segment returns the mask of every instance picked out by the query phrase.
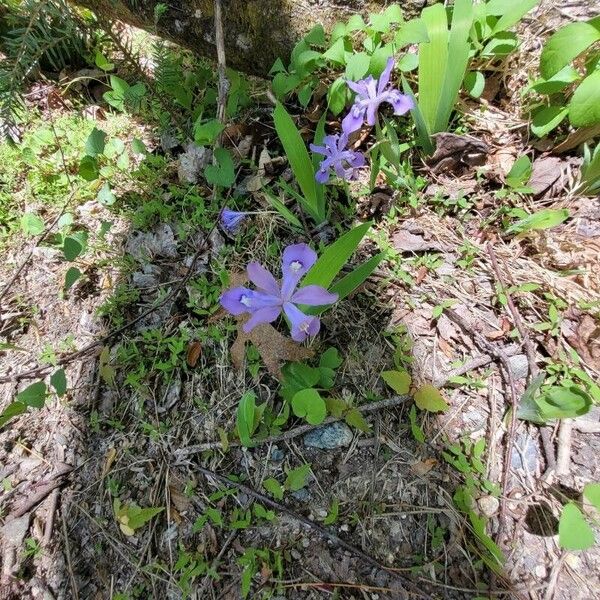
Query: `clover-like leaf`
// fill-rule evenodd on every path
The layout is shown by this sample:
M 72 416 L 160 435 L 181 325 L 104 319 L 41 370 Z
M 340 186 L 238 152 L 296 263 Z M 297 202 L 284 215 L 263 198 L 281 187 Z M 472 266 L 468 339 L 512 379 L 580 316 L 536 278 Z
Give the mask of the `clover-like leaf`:
M 293 411 L 296 416 L 305 418 L 308 423 L 315 425 L 322 423 L 326 416 L 326 406 L 325 402 L 317 390 L 311 388 L 307 388 L 296 393 L 293 397 L 291 402 Z
M 561 547 L 567 550 L 583 550 L 592 546 L 595 540 L 593 531 L 587 522 L 579 509 L 572 501 L 565 505 L 559 521 L 559 543 Z

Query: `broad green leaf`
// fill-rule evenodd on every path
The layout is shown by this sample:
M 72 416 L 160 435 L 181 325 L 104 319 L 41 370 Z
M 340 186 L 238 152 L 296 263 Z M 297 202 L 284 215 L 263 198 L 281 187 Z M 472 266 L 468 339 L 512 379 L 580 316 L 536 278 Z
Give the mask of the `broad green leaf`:
M 288 75 L 287 73 L 282 72 L 276 74 L 272 82 L 272 88 L 275 95 L 278 99 L 282 99 L 300 83 L 300 77 L 295 74 Z
M 418 67 L 419 58 L 417 53 L 407 53 L 398 61 L 398 67 L 401 71 L 406 72 L 412 71 Z
M 52 374 L 50 378 L 50 382 L 55 391 L 58 397 L 62 397 L 66 393 L 67 389 L 67 381 L 65 372 L 63 368 L 60 368 Z
M 40 235 L 44 230 L 44 222 L 42 218 L 37 215 L 33 213 L 26 213 L 21 216 L 20 223 L 21 229 L 25 235 L 32 236 Z
M 155 516 L 165 509 L 161 507 L 154 507 L 142 508 L 134 505 L 130 505 L 127 510 L 127 514 L 128 520 L 127 524 L 131 529 L 135 530 L 141 527 L 149 521 Z
M 27 411 L 27 405 L 22 402 L 17 401 L 8 405 L 2 413 L 0 413 L 0 428 L 2 427 L 9 421 L 14 417 L 24 413 Z
M 542 373 L 534 379 L 531 382 L 524 392 L 518 407 L 517 413 L 517 417 L 522 420 L 529 421 L 539 424 L 544 424 L 544 419 L 540 412 L 540 408 L 535 399 L 537 394 L 545 379 L 545 374 Z
M 316 425 L 322 423 L 326 416 L 326 405 L 318 391 L 312 388 L 308 388 L 297 392 L 293 397 L 291 402 L 293 411 L 296 416 L 304 418 L 309 424 Z
M 554 386 L 544 391 L 536 401 L 539 407 L 541 416 L 546 420 L 550 419 L 573 418 L 586 414 L 591 409 L 592 401 L 589 395 L 579 387 L 573 385 L 571 386 Z
M 114 69 L 115 65 L 106 58 L 101 52 L 97 50 L 95 56 L 95 63 L 97 67 L 104 71 L 109 71 Z
M 406 78 L 402 75 L 401 77 L 402 81 L 403 92 L 411 98 L 413 102 L 412 114 L 417 130 L 417 143 L 427 155 L 431 155 L 434 151 L 434 146 L 430 137 L 430 132 L 420 107 Z M 372 173 L 376 176 L 379 170 L 379 169 L 372 166 Z M 373 180 L 371 185 L 374 186 L 374 177 L 372 177 Z
M 356 13 L 351 16 L 348 21 L 346 27 L 346 33 L 352 33 L 350 32 L 361 30 L 365 28 L 365 22 L 360 14 Z
M 95 127 L 94 127 L 87 139 L 85 145 L 85 151 L 87 155 L 94 157 L 104 152 L 105 142 L 107 135 L 105 132 Z
M 570 65 L 567 65 L 557 73 L 547 80 L 542 78 L 539 79 L 533 82 L 529 88 L 541 94 L 545 94 L 550 95 L 561 91 L 569 85 L 581 78 L 580 73 Z
M 534 111 L 532 121 L 531 130 L 537 137 L 541 138 L 545 136 L 558 126 L 562 122 L 569 112 L 567 107 L 550 105 Z
M 200 123 L 196 122 L 194 126 L 194 139 L 197 144 L 202 146 L 206 146 L 214 144 L 218 137 L 225 127 L 218 119 L 212 119 L 204 123 Z
M 46 384 L 42 381 L 38 381 L 26 387 L 26 388 L 16 395 L 16 401 L 35 408 L 41 408 L 44 406 L 47 390 Z
M 439 390 L 431 384 L 426 384 L 422 386 L 415 392 L 414 397 L 415 402 L 418 408 L 431 412 L 445 412 L 449 407 Z
M 341 65 L 345 65 L 346 58 L 346 52 L 351 51 L 351 46 L 345 38 L 341 37 L 333 43 L 333 44 L 323 55 L 323 57 L 330 61 Z
M 99 202 L 105 206 L 110 206 L 114 204 L 117 199 L 110 186 L 106 180 L 103 185 L 98 192 L 97 197 L 98 202 Z
M 483 92 L 485 87 L 485 78 L 483 74 L 479 71 L 470 71 L 465 77 L 464 81 L 464 85 L 465 89 L 469 92 L 470 96 L 474 98 L 479 98 Z
M 404 23 L 396 34 L 394 40 L 398 50 L 405 46 L 412 44 L 426 43 L 430 41 L 426 24 L 422 19 L 416 18 L 418 19 L 412 19 Z
M 392 23 L 402 23 L 402 10 L 398 4 L 392 4 L 385 9 L 385 11 L 378 13 L 372 13 L 370 16 L 370 21 L 369 28 L 378 32 L 388 32 Z
M 344 416 L 344 420 L 348 425 L 357 429 L 365 433 L 370 432 L 371 428 L 361 413 L 357 408 L 351 408 Z
M 274 111 L 274 121 L 276 130 L 282 144 L 295 177 L 299 185 L 306 202 L 305 206 L 309 209 L 310 216 L 319 224 L 326 220 L 325 204 L 319 197 L 313 166 L 305 144 L 291 117 L 282 104 L 278 102 Z
M 307 107 L 312 97 L 313 92 L 315 87 L 315 81 L 311 81 L 305 85 L 298 91 L 297 96 L 299 102 L 302 107 L 305 108 Z
M 99 175 L 99 168 L 98 164 L 96 160 L 93 156 L 85 155 L 81 160 L 79 165 L 78 172 L 81 177 L 87 181 L 93 181 L 97 179 Z
M 63 246 L 63 252 L 64 256 L 67 261 L 73 261 L 82 253 L 84 248 L 82 243 L 79 240 L 72 236 L 69 236 L 64 239 Z
M 329 347 L 321 356 L 319 362 L 319 366 L 328 368 L 333 369 L 337 369 L 342 364 L 343 360 L 340 356 L 338 350 L 334 347 Z
M 339 500 L 336 498 L 334 498 L 330 509 L 327 515 L 323 521 L 323 525 L 330 525 L 336 522 L 338 517 L 339 511 Z
M 526 184 L 530 179 L 532 172 L 532 164 L 530 159 L 527 155 L 523 155 L 514 162 L 506 177 L 506 183 L 512 187 L 520 187 Z
M 421 443 L 425 442 L 425 436 L 423 431 L 417 420 L 416 406 L 412 405 L 409 414 L 409 419 L 411 428 L 411 432 L 415 440 Z
M 520 21 L 522 17 L 539 3 L 539 0 L 491 0 L 486 5 L 486 14 L 491 15 L 500 16 L 500 18 L 496 23 L 492 29 L 491 34 L 494 35 L 500 32 L 508 29 Z
M 328 107 L 336 117 L 345 108 L 348 88 L 344 79 L 340 77 L 333 82 L 330 86 L 327 93 L 327 97 Z
M 238 434 L 242 445 L 248 447 L 252 446 L 251 436 L 254 432 L 254 419 L 256 407 L 256 396 L 253 391 L 245 392 L 239 402 L 237 413 L 237 421 L 236 419 Z
M 67 271 L 65 275 L 64 287 L 64 291 L 68 291 L 81 276 L 82 274 L 78 268 L 74 267 L 70 267 Z
M 368 222 L 358 226 L 341 236 L 338 240 L 327 246 L 315 264 L 309 271 L 302 281 L 302 286 L 313 284 L 322 286 L 327 289 L 357 248 L 360 242 L 372 224 Z
M 596 510 L 600 511 L 600 483 L 589 483 L 584 486 L 583 492 L 583 496 L 594 506 Z
M 370 60 L 369 73 L 375 77 L 379 77 L 385 68 L 388 60 L 394 53 L 394 45 L 390 43 L 376 49 L 371 56 Z M 402 59 L 398 64 L 399 68 L 403 68 L 401 66 Z
M 138 154 L 145 155 L 148 153 L 146 146 L 142 140 L 138 138 L 134 138 L 131 143 L 131 149 L 134 154 Z
M 304 487 L 307 483 L 308 478 L 310 474 L 311 468 L 310 464 L 306 463 L 301 466 L 287 472 L 287 477 L 283 487 L 290 491 L 297 491 Z
M 351 55 L 346 62 L 345 76 L 349 79 L 355 81 L 362 79 L 365 76 L 369 69 L 370 63 L 370 56 L 364 52 L 359 52 Z
M 324 29 L 322 25 L 318 23 L 304 36 L 304 40 L 308 43 L 312 45 L 320 46 L 324 46 L 326 42 Z
M 206 165 L 204 173 L 206 181 L 210 184 L 222 187 L 230 187 L 235 181 L 235 173 L 233 161 L 229 152 L 224 148 L 216 148 L 214 151 L 214 156 L 217 162 L 217 165 Z
M 511 32 L 499 32 L 488 41 L 481 52 L 481 56 L 485 57 L 506 56 L 515 50 L 518 45 L 518 40 L 516 34 Z
M 274 497 L 278 500 L 283 499 L 284 491 L 283 487 L 276 479 L 272 478 L 267 478 L 263 483 L 263 487 Z
M 573 95 L 569 104 L 569 119 L 571 124 L 576 127 L 583 127 L 600 124 L 600 69 L 593 72 L 584 79 L 578 86 Z
M 506 232 L 510 234 L 520 233 L 532 230 L 541 230 L 554 227 L 562 223 L 569 217 L 569 213 L 568 209 L 543 209 L 525 218 L 518 221 L 508 228 Z
M 391 387 L 398 395 L 404 395 L 408 394 L 411 385 L 412 379 L 409 373 L 405 371 L 389 370 L 391 371 L 382 371 L 381 376 L 390 388 Z
M 569 502 L 564 507 L 559 522 L 559 544 L 563 549 L 570 550 L 584 550 L 591 547 L 595 543 L 594 533 L 590 526 L 585 520 L 583 515 L 579 509 L 573 502 Z
M 540 60 L 540 70 L 543 77 L 547 80 L 557 73 L 594 43 L 600 41 L 600 16 L 586 22 L 577 22 L 567 24 L 552 35 L 545 43 Z

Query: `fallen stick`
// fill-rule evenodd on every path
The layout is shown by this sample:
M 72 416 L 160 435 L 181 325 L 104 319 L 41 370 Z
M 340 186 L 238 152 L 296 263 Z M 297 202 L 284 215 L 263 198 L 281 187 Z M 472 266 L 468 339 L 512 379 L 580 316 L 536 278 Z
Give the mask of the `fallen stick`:
M 308 527 L 329 541 L 358 557 L 371 567 L 384 572 L 401 583 L 409 592 L 419 598 L 432 599 L 430 595 L 425 594 L 417 585 L 367 554 L 359 548 L 349 543 L 323 527 L 298 513 L 285 505 L 280 503 L 244 484 L 237 481 L 230 480 L 225 476 L 196 464 L 194 468 L 208 479 L 212 478 L 229 487 L 233 486 L 242 492 L 258 501 L 262 504 L 288 516 Z
M 528 361 L 529 371 L 528 384 L 539 375 L 539 369 L 537 365 L 535 349 L 527 330 L 513 301 L 506 285 L 500 271 L 496 255 L 492 245 L 488 242 L 487 249 L 495 276 L 502 288 L 507 300 L 507 305 L 513 319 L 515 325 L 522 339 Z M 550 433 L 548 429 L 544 427 L 540 427 L 540 433 L 548 470 L 553 469 L 556 463 L 555 455 Z
M 328 424 L 343 420 L 343 417 L 329 417 L 321 423 L 317 425 L 303 425 L 288 431 L 279 435 L 271 436 L 255 441 L 253 447 L 270 443 L 277 443 L 290 440 L 297 437 Z M 364 414 L 378 411 L 400 405 L 412 399 L 412 396 L 394 396 L 394 397 L 367 405 L 362 407 L 356 407 L 358 411 Z M 222 448 L 222 441 L 213 441 L 176 450 L 175 455 L 176 463 L 188 456 L 210 450 L 218 449 Z M 229 447 L 238 447 L 242 445 L 240 441 L 234 441 L 229 444 Z

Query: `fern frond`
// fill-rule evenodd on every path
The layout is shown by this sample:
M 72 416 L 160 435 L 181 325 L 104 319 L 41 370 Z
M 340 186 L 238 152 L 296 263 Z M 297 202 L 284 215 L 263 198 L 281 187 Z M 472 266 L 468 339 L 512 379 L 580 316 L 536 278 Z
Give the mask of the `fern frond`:
M 88 40 L 88 31 L 65 0 L 26 0 L 18 5 L 17 13 L 10 16 L 17 25 L 0 41 L 5 58 L 0 64 L 0 138 L 23 117 L 24 104 L 21 93 L 24 84 L 39 68 L 41 63 L 47 64 L 52 70 L 59 71 L 67 65 L 75 55 L 80 55 L 84 53 Z

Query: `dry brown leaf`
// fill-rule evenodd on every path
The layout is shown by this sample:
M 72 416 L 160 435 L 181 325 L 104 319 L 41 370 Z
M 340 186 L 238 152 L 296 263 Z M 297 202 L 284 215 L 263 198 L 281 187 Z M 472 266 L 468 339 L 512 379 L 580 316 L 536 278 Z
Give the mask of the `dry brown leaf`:
M 271 324 L 260 324 L 249 333 L 243 332 L 243 326 L 250 316 L 245 314 L 236 317 L 237 325 L 237 337 L 230 350 L 233 365 L 238 371 L 243 368 L 245 356 L 245 344 L 250 341 L 257 349 L 268 371 L 277 378 L 281 378 L 281 368 L 285 362 L 306 360 L 314 355 L 314 351 L 299 344 L 280 333 Z M 247 275 L 242 272 L 237 272 L 230 275 L 230 282 L 232 287 L 241 286 L 247 282 Z M 225 316 L 224 310 L 220 315 Z
M 231 348 L 231 356 L 234 367 L 238 370 L 243 369 L 245 354 L 245 344 L 249 341 L 256 347 L 268 371 L 277 378 L 281 378 L 281 368 L 285 362 L 306 360 L 314 355 L 314 350 L 304 347 L 278 332 L 271 324 L 260 324 L 247 334 L 242 328 L 249 316 L 245 315 L 237 318 L 237 337 Z
M 439 337 L 438 340 L 438 346 L 445 356 L 450 360 L 454 360 L 454 354 L 453 349 L 448 342 L 441 337 Z
M 103 479 L 109 473 L 112 466 L 116 458 L 117 453 L 116 449 L 113 447 L 108 450 L 106 455 L 105 460 L 102 471 L 101 478 Z
M 423 476 L 427 474 L 438 462 L 433 458 L 429 458 L 422 461 L 415 462 L 410 465 L 410 468 L 413 473 L 418 476 Z
M 446 132 L 433 135 L 436 142 L 436 148 L 434 153 L 426 162 L 435 174 L 445 171 L 449 171 L 454 172 L 460 170 L 465 170 L 466 167 L 481 166 L 486 163 L 487 157 L 490 152 L 490 147 L 484 142 L 472 136 L 455 134 Z
M 195 367 L 201 355 L 202 351 L 202 347 L 199 341 L 195 341 L 189 343 L 187 351 L 186 360 L 187 364 L 191 367 Z
M 548 195 L 553 195 L 565 186 L 560 185 L 563 175 L 565 163 L 566 162 L 555 156 L 542 156 L 534 161 L 532 169 L 532 173 L 527 186 L 532 188 L 534 194 L 538 196 L 548 192 Z
M 191 505 L 191 501 L 179 488 L 176 483 L 169 483 L 169 492 L 171 504 L 179 513 L 183 513 L 187 512 Z

